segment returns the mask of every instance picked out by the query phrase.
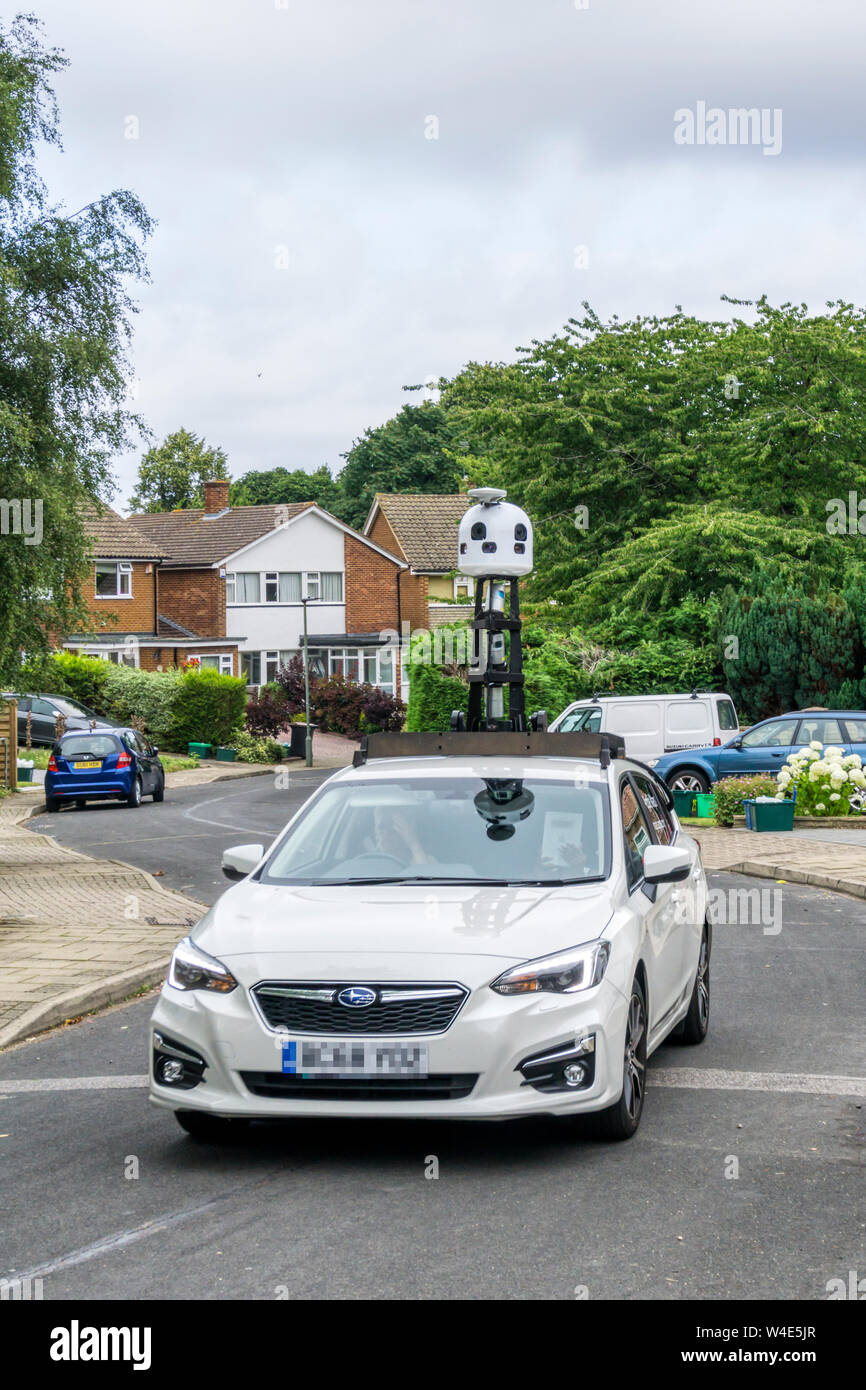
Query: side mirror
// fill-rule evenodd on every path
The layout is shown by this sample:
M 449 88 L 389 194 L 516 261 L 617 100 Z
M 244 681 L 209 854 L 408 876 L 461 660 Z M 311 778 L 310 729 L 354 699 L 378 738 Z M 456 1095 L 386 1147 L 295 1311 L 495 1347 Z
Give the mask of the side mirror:
M 739 750 L 742 749 L 742 736 L 736 736 L 727 746 L 730 748 Z
M 223 874 L 229 879 L 238 880 L 245 878 L 253 871 L 264 855 L 264 847 L 260 844 L 246 844 L 226 849 L 223 854 L 221 864 Z
M 152 745 L 152 754 L 157 756 L 159 752 L 159 748 L 156 744 Z
M 649 845 L 645 851 L 643 857 L 644 876 L 647 883 L 678 882 L 687 879 L 691 871 L 691 860 L 688 850 L 677 846 L 663 845 Z

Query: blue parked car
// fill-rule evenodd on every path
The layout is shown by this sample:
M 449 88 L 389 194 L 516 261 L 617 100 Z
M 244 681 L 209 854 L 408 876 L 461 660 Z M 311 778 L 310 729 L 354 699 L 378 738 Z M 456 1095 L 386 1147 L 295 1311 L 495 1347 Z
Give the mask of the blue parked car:
M 111 731 L 101 728 L 68 732 L 55 742 L 45 776 L 46 807 L 50 813 L 71 802 L 82 807 L 88 800 L 117 799 L 134 808 L 140 806 L 143 795 L 151 795 L 156 803 L 164 799 L 165 773 L 156 748 L 146 736 L 132 729 L 120 727 Z
M 724 777 L 778 773 L 790 754 L 816 740 L 827 746 L 841 747 L 846 754 L 857 753 L 866 761 L 866 711 L 809 710 L 791 712 L 762 721 L 720 746 L 699 748 L 663 755 L 652 763 L 655 773 L 663 779 L 672 790 L 707 791 L 712 783 Z

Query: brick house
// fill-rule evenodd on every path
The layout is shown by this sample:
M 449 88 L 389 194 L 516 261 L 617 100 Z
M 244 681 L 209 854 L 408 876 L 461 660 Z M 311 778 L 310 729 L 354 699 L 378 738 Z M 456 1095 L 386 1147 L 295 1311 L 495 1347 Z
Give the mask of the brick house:
M 85 531 L 89 537 L 93 559 L 92 580 L 86 582 L 82 596 L 89 615 L 82 631 L 66 635 L 61 644 L 65 650 L 154 671 L 192 660 L 232 674 L 239 674 L 238 641 L 226 638 L 224 623 L 220 626 L 204 611 L 196 615 L 195 623 L 177 624 L 165 610 L 162 576 L 166 553 L 151 537 L 133 527 L 112 509 L 95 507 L 84 516 Z
M 394 660 L 394 633 L 399 632 L 403 621 L 401 581 L 408 566 L 397 554 L 352 529 L 312 502 L 278 505 L 230 507 L 228 480 L 206 482 L 204 508 L 134 515 L 126 520 L 145 546 L 156 547 L 163 557 L 160 566 L 160 613 L 183 629 L 218 631 L 238 646 L 242 673 L 249 687 L 261 687 L 302 647 L 305 597 L 312 671 L 321 676 L 340 674 L 357 681 L 368 681 L 392 693 L 400 693 L 400 673 Z
M 474 580 L 456 573 L 459 523 L 466 510 L 474 503 L 464 494 L 388 494 L 376 493 L 364 527 L 364 534 L 381 546 L 402 558 L 409 568 L 403 580 L 403 616 L 410 621 L 412 629 L 426 629 L 472 617 L 473 612 Z

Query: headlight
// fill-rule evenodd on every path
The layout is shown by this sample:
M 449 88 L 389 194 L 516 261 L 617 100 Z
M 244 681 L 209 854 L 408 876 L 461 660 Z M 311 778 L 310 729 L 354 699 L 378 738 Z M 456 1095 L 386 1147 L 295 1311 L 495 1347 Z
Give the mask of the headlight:
M 237 982 L 225 965 L 196 946 L 188 936 L 177 946 L 171 959 L 167 981 L 173 987 L 184 990 L 207 990 L 226 994 L 237 987 Z
M 659 758 L 648 758 L 647 761 L 647 765 L 654 768 L 660 760 Z
M 491 983 L 490 988 L 503 995 L 517 995 L 543 991 L 561 993 L 571 993 L 589 989 L 598 984 L 604 975 L 610 953 L 610 942 L 598 941 L 585 946 L 546 956 L 508 970 Z

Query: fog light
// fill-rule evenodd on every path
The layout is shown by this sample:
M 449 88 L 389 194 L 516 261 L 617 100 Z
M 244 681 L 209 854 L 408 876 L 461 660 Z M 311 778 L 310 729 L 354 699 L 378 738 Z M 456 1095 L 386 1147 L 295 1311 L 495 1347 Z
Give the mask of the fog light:
M 578 1087 L 584 1082 L 586 1075 L 586 1071 L 583 1063 L 575 1063 L 567 1065 L 563 1069 L 563 1077 L 567 1085 L 571 1087 Z
M 161 1069 L 161 1079 L 167 1084 L 171 1084 L 182 1079 L 184 1072 L 183 1064 L 179 1061 L 170 1059 L 163 1061 Z

